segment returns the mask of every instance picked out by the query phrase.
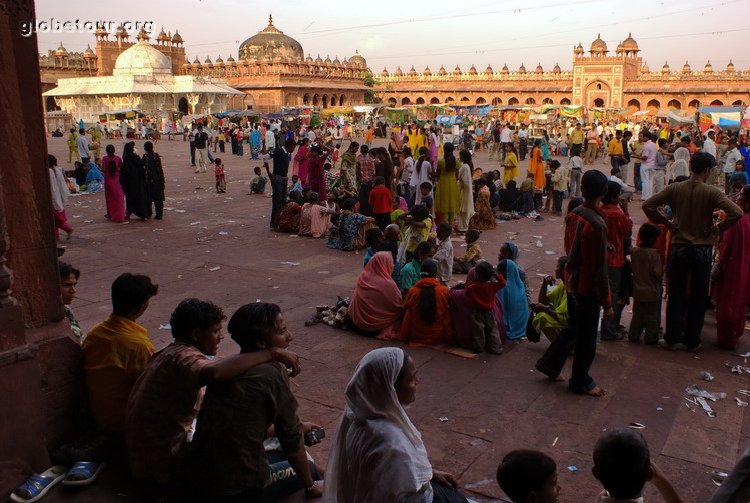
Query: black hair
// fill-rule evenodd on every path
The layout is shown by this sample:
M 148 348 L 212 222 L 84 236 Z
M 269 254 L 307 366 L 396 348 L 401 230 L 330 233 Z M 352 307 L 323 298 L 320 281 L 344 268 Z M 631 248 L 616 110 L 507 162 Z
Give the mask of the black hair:
M 214 303 L 193 298 L 187 298 L 180 302 L 171 314 L 169 323 L 170 323 L 172 335 L 175 339 L 185 340 L 189 339 L 191 333 L 194 329 L 205 330 L 214 325 L 221 322 L 226 319 L 222 309 Z
M 459 153 L 459 159 L 461 163 L 466 164 L 473 170 L 473 162 L 471 153 L 467 150 L 461 150 Z
M 370 150 L 368 146 L 365 144 L 364 144 L 360 146 L 360 152 L 363 156 L 364 155 L 368 154 L 369 150 Z
M 153 153 L 153 143 L 150 141 L 146 141 L 143 145 L 144 151 L 148 153 Z
M 648 222 L 645 223 L 639 228 L 638 235 L 642 246 L 647 247 L 653 247 L 661 233 L 660 228 L 656 225 Z
M 415 168 L 417 173 L 421 173 L 422 165 L 424 162 L 426 160 L 421 157 L 423 156 L 427 156 L 429 152 L 429 150 L 425 147 L 420 147 L 419 152 L 419 158 L 416 163 Z
M 301 192 L 296 190 L 290 192 L 288 196 L 289 200 L 294 201 L 292 202 L 298 203 L 301 197 Z
M 529 493 L 542 490 L 546 482 L 556 474 L 557 466 L 554 460 L 546 454 L 539 451 L 521 449 L 512 451 L 505 456 L 498 467 L 496 477 L 498 485 L 514 503 L 522 503 L 528 500 Z
M 217 166 L 222 164 L 222 162 L 221 158 L 216 157 L 215 159 L 214 157 L 214 162 Z
M 114 314 L 120 316 L 128 316 L 158 293 L 158 285 L 152 283 L 150 278 L 144 275 L 128 273 L 123 273 L 114 280 L 111 287 L 111 296 Z
M 402 152 L 408 157 L 412 157 L 413 155 L 413 154 L 410 147 L 408 145 L 404 145 L 402 149 Z
M 635 499 L 640 497 L 645 483 L 651 478 L 650 455 L 646 441 L 640 433 L 629 429 L 621 428 L 609 432 L 599 438 L 594 448 L 593 455 L 595 475 L 613 499 Z
M 343 210 L 352 211 L 353 211 L 356 201 L 356 200 L 352 198 L 347 198 L 349 199 L 344 200 L 341 205 Z
M 433 188 L 433 186 L 431 182 L 425 181 L 420 184 L 420 189 L 429 190 L 430 192 Z
M 310 203 L 314 203 L 318 202 L 318 200 L 319 196 L 317 192 L 311 191 L 308 195 L 307 201 Z
M 437 302 L 435 288 L 435 285 L 421 286 L 418 304 L 419 318 L 429 325 L 434 323 L 436 319 Z M 435 278 L 437 274 L 437 262 L 431 259 L 426 259 L 421 263 L 420 274 L 420 278 Z
M 478 240 L 481 235 L 481 231 L 475 228 L 469 228 L 466 232 L 465 237 L 467 241 L 469 241 L 474 242 Z
M 354 141 L 349 145 L 349 149 L 351 150 L 355 150 L 359 148 L 359 143 L 355 141 Z
M 278 305 L 269 303 L 257 302 L 241 306 L 232 316 L 227 325 L 227 330 L 232 338 L 240 347 L 240 351 L 244 353 L 267 348 L 271 337 L 277 329 L 277 318 L 281 311 Z
M 414 220 L 421 221 L 429 217 L 429 212 L 426 207 L 422 204 L 418 204 L 413 206 L 409 212 Z
M 667 139 L 663 138 L 660 138 L 658 141 L 658 146 L 662 148 L 663 148 L 668 144 Z
M 577 207 L 582 205 L 584 203 L 584 199 L 580 197 L 574 197 L 569 200 L 568 205 L 565 213 L 569 213 L 576 209 Z
M 71 264 L 61 261 L 58 264 L 59 271 L 59 275 L 61 279 L 68 277 L 72 274 L 78 280 L 80 276 L 80 271 L 71 265 Z
M 690 162 L 690 172 L 697 174 L 702 174 L 710 169 L 716 165 L 716 161 L 713 155 L 705 152 L 697 152 L 691 157 Z
M 676 183 L 686 181 L 690 178 L 684 175 L 680 175 L 673 180 L 673 183 Z
M 560 167 L 561 165 L 559 161 L 555 159 L 550 161 L 550 168 L 552 169 L 556 169 Z
M 454 153 L 454 145 L 450 142 L 446 142 L 444 145 L 444 156 L 445 168 L 447 172 L 455 172 L 457 163 Z
M 432 250 L 436 247 L 431 241 L 421 241 L 417 246 L 414 252 L 415 257 L 419 258 L 424 256 L 428 254 Z
M 380 176 L 376 176 L 373 180 L 374 185 L 383 185 L 385 184 L 385 180 L 384 177 Z
M 318 155 L 322 155 L 323 153 L 323 151 L 321 147 L 317 145 L 313 145 L 310 149 L 310 151 L 314 152 Z
M 478 282 L 486 282 L 491 280 L 495 272 L 492 266 L 489 262 L 483 260 L 478 262 L 475 266 L 475 271 L 477 278 Z
M 53 167 L 57 166 L 57 161 L 56 157 L 50 154 L 48 154 L 48 167 Z
M 622 191 L 622 188 L 620 184 L 614 181 L 607 181 L 607 191 L 602 199 L 602 203 L 607 204 L 614 204 L 618 201 Z
M 584 199 L 595 199 L 602 196 L 607 189 L 608 179 L 603 173 L 597 170 L 589 170 L 583 174 L 581 182 L 581 189 Z
M 365 241 L 369 246 L 373 246 L 383 237 L 383 233 L 380 228 L 375 227 L 368 229 L 365 233 Z
M 447 222 L 441 222 L 441 223 L 437 225 L 436 230 L 438 232 L 444 231 L 450 233 L 448 234 L 452 233 L 453 228 L 451 224 Z

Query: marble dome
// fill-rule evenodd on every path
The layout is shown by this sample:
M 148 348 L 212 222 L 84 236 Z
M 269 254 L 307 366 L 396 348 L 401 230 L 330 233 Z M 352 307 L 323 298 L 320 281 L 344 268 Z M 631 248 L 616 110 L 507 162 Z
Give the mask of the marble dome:
M 121 53 L 117 58 L 113 72 L 113 75 L 172 75 L 172 66 L 170 58 L 151 45 L 145 40 L 141 40 Z

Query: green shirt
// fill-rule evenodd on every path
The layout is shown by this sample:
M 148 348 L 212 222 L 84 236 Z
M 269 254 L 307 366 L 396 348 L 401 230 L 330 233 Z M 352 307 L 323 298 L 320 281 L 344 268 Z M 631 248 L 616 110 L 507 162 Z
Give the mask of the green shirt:
M 400 272 L 399 283 L 399 287 L 402 292 L 409 290 L 416 282 L 420 280 L 420 276 L 421 264 L 415 259 L 404 265 Z

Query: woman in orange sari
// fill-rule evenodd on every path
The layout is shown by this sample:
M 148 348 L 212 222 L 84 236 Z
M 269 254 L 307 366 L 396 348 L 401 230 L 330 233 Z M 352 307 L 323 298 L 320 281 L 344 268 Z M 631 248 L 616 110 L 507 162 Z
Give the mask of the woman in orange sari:
M 546 179 L 545 172 L 545 165 L 541 149 L 541 140 L 537 139 L 534 143 L 530 156 L 528 172 L 534 174 L 534 186 L 536 190 L 540 190 L 544 188 Z
M 437 262 L 431 259 L 427 259 L 421 263 L 421 279 L 413 287 L 408 290 L 404 303 L 405 314 L 397 338 L 409 342 L 420 344 L 435 345 L 451 341 L 453 336 L 451 319 L 448 299 L 449 291 L 447 287 L 441 284 L 437 278 Z

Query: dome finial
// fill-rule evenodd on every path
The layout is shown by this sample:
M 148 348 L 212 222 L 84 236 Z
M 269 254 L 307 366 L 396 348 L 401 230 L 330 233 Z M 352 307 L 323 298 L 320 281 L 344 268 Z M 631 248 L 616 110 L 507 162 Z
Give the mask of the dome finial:
M 272 14 L 269 14 L 269 26 L 273 26 L 273 21 Z

